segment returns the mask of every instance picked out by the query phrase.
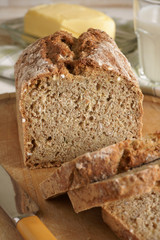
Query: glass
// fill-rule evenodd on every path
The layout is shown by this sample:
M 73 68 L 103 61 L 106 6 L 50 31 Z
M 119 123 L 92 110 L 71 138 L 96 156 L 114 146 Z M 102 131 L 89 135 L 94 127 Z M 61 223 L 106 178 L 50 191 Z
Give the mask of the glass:
M 142 79 L 145 79 L 154 82 L 160 83 L 160 0 L 134 0 L 134 27 L 138 42 L 139 65 L 139 74 Z

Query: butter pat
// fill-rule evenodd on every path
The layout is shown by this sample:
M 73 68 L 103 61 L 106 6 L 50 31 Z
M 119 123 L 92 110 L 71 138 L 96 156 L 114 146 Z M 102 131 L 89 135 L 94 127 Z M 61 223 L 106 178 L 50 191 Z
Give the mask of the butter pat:
M 24 18 L 24 31 L 29 34 L 35 36 L 39 37 L 43 37 L 51 34 L 57 31 L 62 30 L 70 32 L 74 37 L 78 37 L 81 33 L 86 32 L 89 28 L 93 28 L 102 30 L 106 32 L 113 38 L 115 37 L 115 23 L 112 18 L 109 17 L 103 13 L 83 6 L 78 5 L 66 4 L 62 3 L 60 4 L 41 5 L 31 8 L 27 13 Z

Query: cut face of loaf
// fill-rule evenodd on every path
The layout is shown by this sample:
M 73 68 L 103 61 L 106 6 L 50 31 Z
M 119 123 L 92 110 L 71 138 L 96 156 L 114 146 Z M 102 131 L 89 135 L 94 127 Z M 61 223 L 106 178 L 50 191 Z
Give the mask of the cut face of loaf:
M 77 189 L 68 192 L 69 197 L 74 208 L 75 212 L 79 212 L 95 207 L 102 206 L 104 203 L 127 198 L 152 191 L 152 190 L 160 180 L 160 160 L 155 161 L 155 162 L 144 165 L 145 166 L 135 168 L 124 173 L 119 174 L 112 177 L 106 180 L 101 181 L 89 184 L 87 186 Z
M 91 29 L 86 33 L 82 34 L 78 39 L 73 38 L 69 33 L 63 32 L 58 32 L 48 37 L 39 40 L 25 50 L 20 57 L 15 67 L 16 88 L 19 132 L 21 145 L 24 155 L 24 161 L 27 166 L 31 168 L 59 166 L 63 163 L 71 160 L 78 156 L 90 151 L 94 151 L 101 148 L 118 142 L 127 139 L 137 138 L 141 136 L 142 124 L 142 95 L 135 77 L 127 60 L 120 51 L 113 40 L 105 33 L 98 30 Z
M 156 187 L 151 193 L 147 193 L 142 195 L 139 195 L 130 199 L 121 200 L 110 203 L 103 204 L 102 212 L 102 216 L 105 223 L 109 225 L 109 226 L 118 237 L 122 240 L 129 240 L 127 239 L 136 240 L 156 240 L 160 239 L 160 223 L 159 225 L 160 217 L 160 188 Z
M 128 140 L 115 144 L 94 152 L 89 152 L 69 162 L 63 164 L 61 167 L 54 169 L 53 173 L 45 180 L 40 184 L 40 188 L 43 196 L 45 199 L 49 198 L 54 197 L 61 194 L 87 185 L 88 184 L 106 179 L 114 175 L 132 168 L 154 160 L 160 157 L 160 133 L 156 133 L 147 136 L 141 139 L 132 140 Z

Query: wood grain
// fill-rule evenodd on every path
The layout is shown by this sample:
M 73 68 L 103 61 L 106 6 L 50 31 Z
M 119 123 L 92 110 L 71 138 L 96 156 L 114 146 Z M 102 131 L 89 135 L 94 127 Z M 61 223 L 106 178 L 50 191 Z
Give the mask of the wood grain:
M 52 200 L 46 201 L 42 199 L 39 189 L 39 183 L 49 175 L 54 169 L 44 169 L 30 170 L 24 167 L 18 139 L 16 116 L 15 98 L 14 94 L 6 94 L 4 95 L 0 95 L 0 162 L 7 170 L 19 183 L 26 191 L 38 204 L 40 208 L 39 216 L 57 238 L 59 240 L 103 240 L 101 239 L 110 240 L 118 240 L 103 222 L 101 216 L 101 212 L 99 208 L 93 209 L 79 214 L 75 214 L 67 196 L 65 195 Z M 147 96 L 144 100 L 144 117 L 143 121 L 144 123 L 143 134 L 160 130 L 160 99 Z M 3 240 L 23 240 L 22 239 L 11 221 L 5 213 L 0 208 L 0 239 Z

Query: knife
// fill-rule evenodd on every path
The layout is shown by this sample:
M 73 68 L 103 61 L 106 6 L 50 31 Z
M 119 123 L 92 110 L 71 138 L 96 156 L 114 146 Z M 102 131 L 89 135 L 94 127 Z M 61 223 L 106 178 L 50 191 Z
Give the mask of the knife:
M 25 240 L 56 240 L 56 239 L 48 229 L 35 214 L 36 213 L 38 212 L 39 208 L 38 206 L 29 196 L 18 184 L 7 172 L 0 164 L 0 206 L 7 214 L 12 220 L 16 226 L 17 229 Z

